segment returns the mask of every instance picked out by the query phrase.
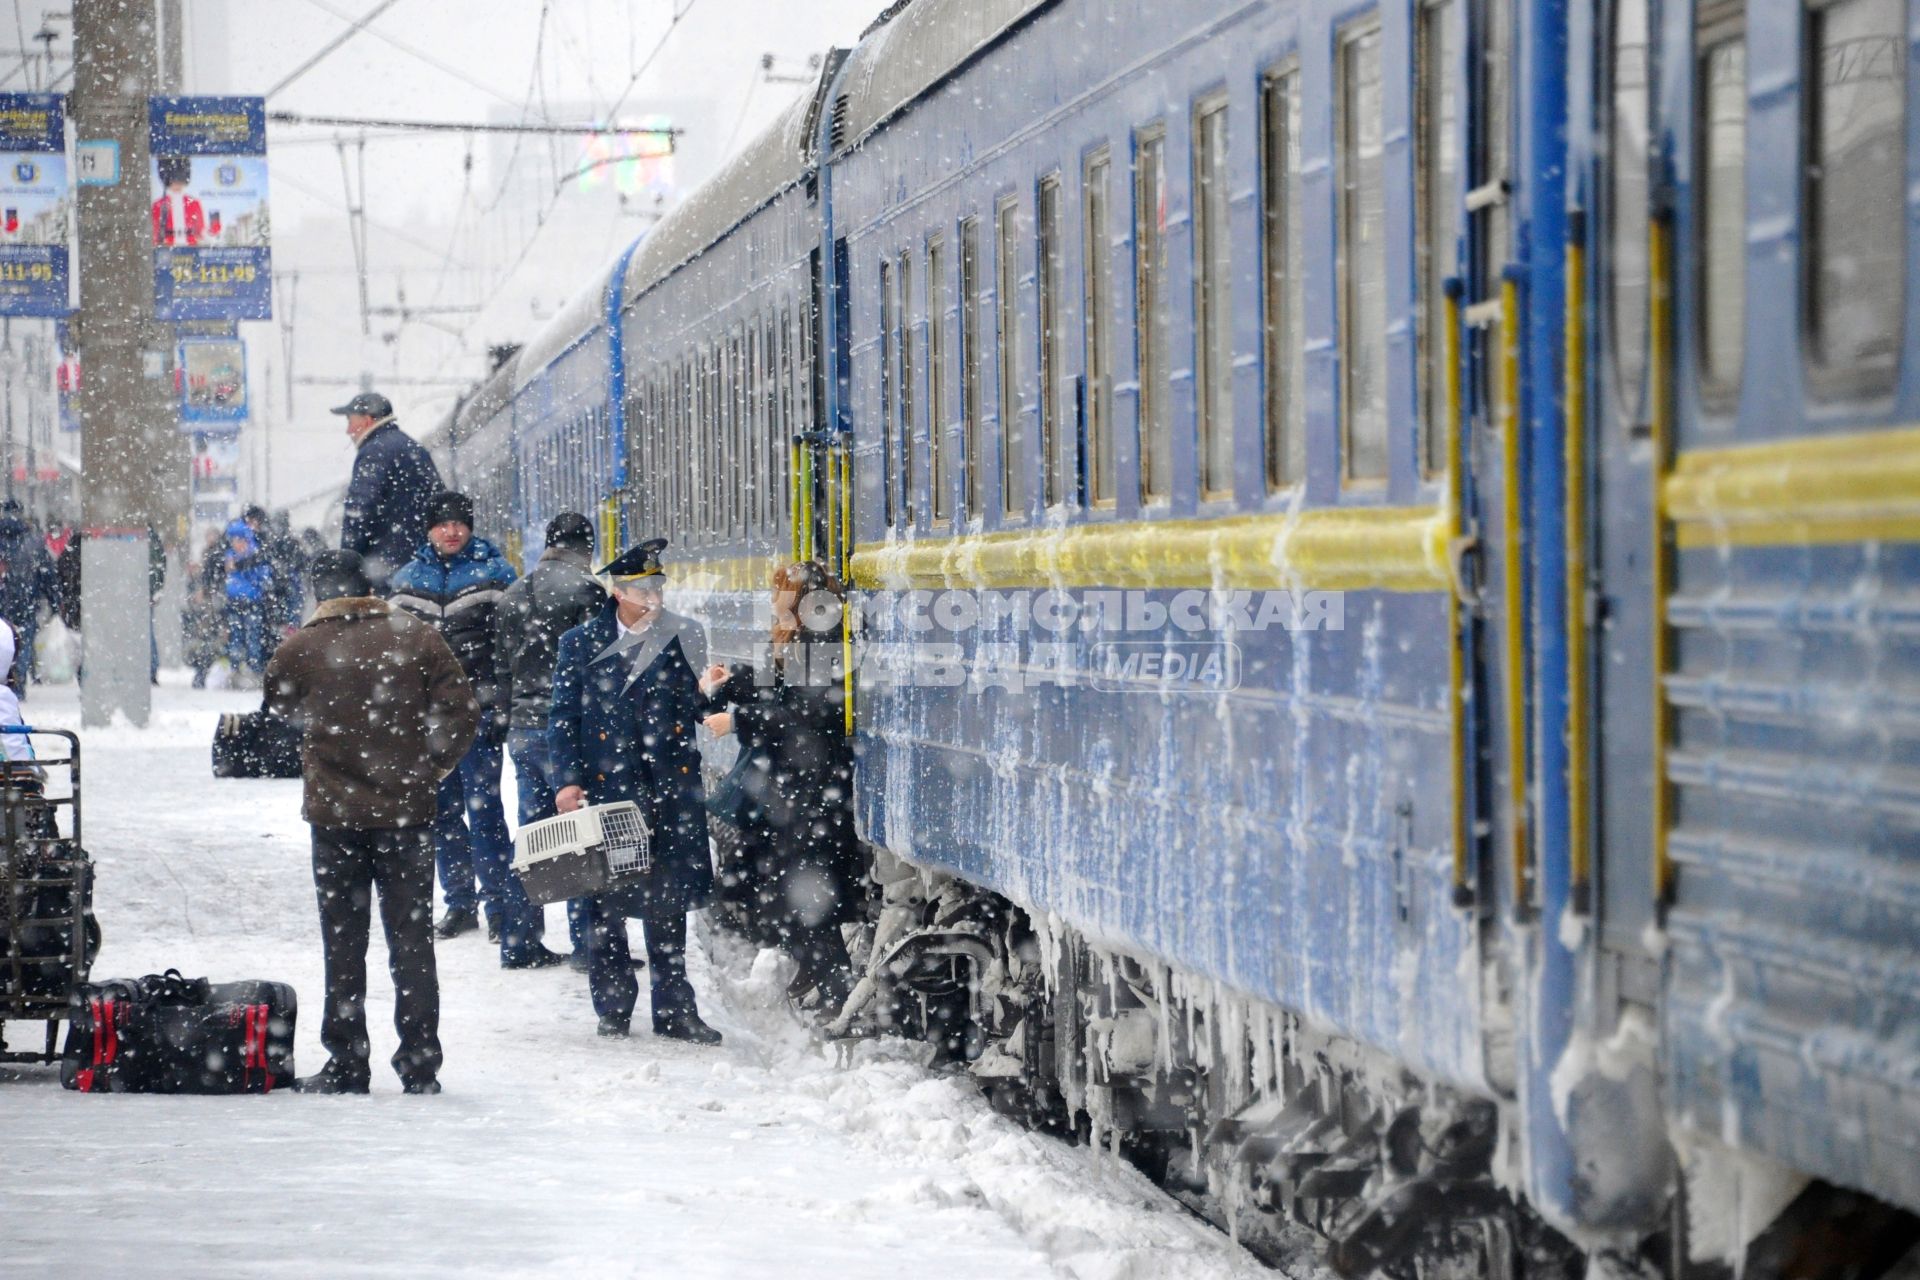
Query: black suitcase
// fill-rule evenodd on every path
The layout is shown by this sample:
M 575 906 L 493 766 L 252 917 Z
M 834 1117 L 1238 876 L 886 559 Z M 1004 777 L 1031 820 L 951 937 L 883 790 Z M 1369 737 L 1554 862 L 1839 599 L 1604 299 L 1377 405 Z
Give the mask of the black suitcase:
M 214 984 L 205 979 L 187 979 L 173 969 L 164 974 L 85 985 L 73 991 L 61 1073 L 64 1087 L 84 1092 L 207 1094 L 266 1093 L 293 1085 L 297 1002 L 293 988 L 283 983 L 252 981 Z
M 222 714 L 212 745 L 212 774 L 218 778 L 298 778 L 301 774 L 301 732 L 298 727 L 279 718 L 258 712 Z

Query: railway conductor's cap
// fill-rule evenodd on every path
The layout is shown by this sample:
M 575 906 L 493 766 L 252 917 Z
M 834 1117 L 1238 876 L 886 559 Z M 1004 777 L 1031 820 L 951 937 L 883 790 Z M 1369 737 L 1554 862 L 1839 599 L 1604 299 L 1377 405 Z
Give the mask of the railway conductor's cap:
M 657 590 L 664 588 L 666 576 L 658 556 L 668 546 L 668 539 L 654 538 L 644 541 L 620 554 L 600 570 L 600 574 L 616 586 L 647 587 Z

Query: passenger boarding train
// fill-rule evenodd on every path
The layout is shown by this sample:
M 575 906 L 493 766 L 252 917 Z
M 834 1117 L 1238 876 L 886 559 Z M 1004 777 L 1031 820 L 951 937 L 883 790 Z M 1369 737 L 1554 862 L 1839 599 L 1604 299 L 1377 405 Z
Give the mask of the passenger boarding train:
M 1881 1274 L 1920 1232 L 1920 732 L 1920 107 L 1920 14 L 1905 0 L 1534 0 L 914 0 L 894 5 L 783 117 L 582 291 L 434 435 L 443 473 L 476 496 L 483 529 L 529 547 L 560 510 L 596 511 L 607 541 L 671 538 L 681 607 L 705 620 L 718 655 L 749 655 L 770 569 L 795 556 L 825 559 L 858 588 L 863 649 L 951 655 L 976 680 L 919 682 L 848 673 L 860 759 L 856 806 L 878 887 L 852 1019 L 930 1037 L 1011 1110 L 1119 1150 L 1262 1251 L 1311 1226 L 1344 1272 L 1400 1275 Z M 1041 632 L 990 612 L 925 631 L 902 602 L 941 591 L 1133 595 L 1142 626 Z M 1329 625 L 1180 629 L 1169 610 L 1181 592 L 1314 595 Z M 1194 684 L 1100 657 L 1112 645 L 1233 645 L 1233 678 Z

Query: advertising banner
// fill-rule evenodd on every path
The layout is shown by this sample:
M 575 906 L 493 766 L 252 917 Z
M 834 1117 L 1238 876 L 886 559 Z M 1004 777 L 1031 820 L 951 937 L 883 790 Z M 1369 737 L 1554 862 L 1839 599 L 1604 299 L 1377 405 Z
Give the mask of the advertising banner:
M 67 320 L 55 320 L 55 378 L 58 407 L 58 424 L 61 431 L 78 432 L 81 426 L 78 410 L 78 401 L 81 377 L 81 364 L 79 355 L 74 351 Z
M 69 235 L 72 201 L 66 154 L 63 100 L 58 94 L 0 94 L 0 316 L 57 317 L 68 313 Z
M 263 98 L 246 97 L 159 97 L 150 99 L 150 178 L 156 317 L 167 320 L 271 318 L 270 216 Z
M 181 391 L 180 416 L 182 423 L 204 427 L 208 424 L 239 424 L 248 417 L 244 343 L 239 339 L 193 338 L 180 341 L 178 365 Z

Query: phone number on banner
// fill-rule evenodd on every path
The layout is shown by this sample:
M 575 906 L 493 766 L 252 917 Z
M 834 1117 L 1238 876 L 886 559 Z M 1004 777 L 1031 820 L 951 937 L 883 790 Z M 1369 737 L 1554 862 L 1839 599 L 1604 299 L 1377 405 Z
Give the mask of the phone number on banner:
M 271 282 L 269 249 L 249 248 L 156 249 L 155 254 L 155 293 L 157 318 L 173 320 L 232 318 L 261 319 L 270 318 Z

